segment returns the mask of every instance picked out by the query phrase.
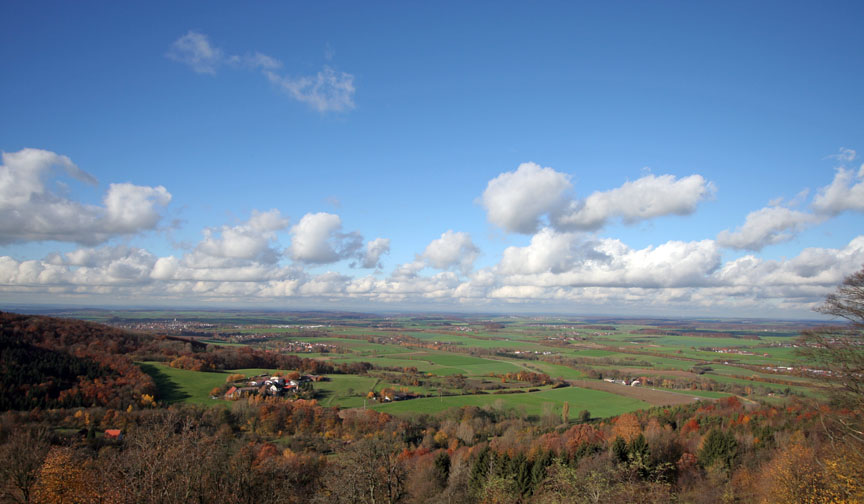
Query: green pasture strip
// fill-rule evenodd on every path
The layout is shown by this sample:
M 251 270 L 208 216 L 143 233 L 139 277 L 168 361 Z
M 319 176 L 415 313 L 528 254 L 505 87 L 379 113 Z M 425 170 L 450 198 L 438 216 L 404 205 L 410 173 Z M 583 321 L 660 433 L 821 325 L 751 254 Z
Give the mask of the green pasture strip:
M 425 352 L 427 353 L 417 354 L 417 359 L 421 359 L 436 364 L 447 366 L 460 367 L 468 365 L 473 365 L 486 364 L 493 362 L 483 358 L 460 354 L 441 352 Z
M 439 376 L 449 376 L 459 374 L 466 375 L 466 370 L 462 368 L 447 367 L 443 367 L 435 366 L 428 370 L 427 372 L 434 375 Z
M 563 354 L 578 357 L 607 357 L 623 355 L 631 355 L 600 349 L 591 349 L 569 348 L 556 348 L 557 351 Z
M 678 347 L 680 348 L 656 347 L 652 347 L 653 348 L 639 349 L 641 350 L 664 354 L 673 355 L 678 357 L 704 361 L 725 360 L 733 359 L 740 356 L 725 355 L 716 352 L 696 350 L 688 348 Z
M 417 359 L 397 358 L 391 357 L 395 354 L 388 354 L 387 356 L 381 357 L 365 357 L 352 359 L 355 361 L 365 361 L 377 366 L 388 367 L 406 368 L 411 367 L 417 368 L 418 371 L 425 372 L 432 370 L 438 366 L 427 361 Z M 352 360 L 344 359 L 339 360 L 349 362 Z
M 491 373 L 498 374 L 512 372 L 519 372 L 522 368 L 510 362 L 476 357 L 466 355 L 440 352 L 429 352 L 425 353 L 418 353 L 415 360 L 424 360 L 432 364 L 435 364 L 444 368 L 452 368 L 459 369 L 462 374 L 473 376 L 480 376 L 487 375 Z M 442 375 L 442 369 L 437 369 L 433 368 L 428 371 L 443 376 L 450 374 L 456 374 L 445 370 Z
M 752 371 L 748 369 L 727 365 L 710 364 L 710 366 L 713 370 L 711 373 L 733 376 L 749 377 L 754 376 L 771 379 L 779 379 L 799 383 L 803 386 L 813 385 L 817 382 L 813 379 L 799 376 Z
M 737 362 L 742 364 L 758 366 L 776 365 L 791 366 L 799 366 L 803 363 L 800 358 L 790 357 L 779 355 L 766 357 L 762 355 L 753 355 L 719 354 L 713 359 L 723 362 Z M 762 349 L 756 349 L 757 351 Z
M 528 348 L 535 349 L 538 345 L 531 342 L 515 341 L 509 338 L 482 339 L 471 337 L 470 333 L 463 335 L 445 334 L 433 332 L 405 332 L 404 335 L 414 337 L 429 342 L 435 341 L 460 344 L 469 348 L 506 348 L 521 349 Z
M 755 388 L 759 387 L 777 392 L 780 392 L 788 388 L 792 391 L 811 397 L 817 397 L 824 396 L 824 392 L 819 391 L 808 387 L 800 386 L 788 386 L 783 384 L 779 384 L 757 381 L 743 379 L 710 373 L 703 376 L 720 383 L 732 383 Z
M 750 347 L 765 344 L 760 340 L 754 340 L 742 338 L 723 338 L 688 336 L 662 336 L 658 338 L 651 338 L 652 343 L 671 348 L 684 347 Z M 638 335 L 643 337 L 648 335 Z
M 402 368 L 409 367 L 416 367 L 420 372 L 427 373 L 432 373 L 441 374 L 437 372 L 443 367 L 424 360 L 418 359 L 404 359 L 390 357 L 394 354 L 384 354 L 386 356 L 356 355 L 332 358 L 329 362 L 338 363 L 367 362 L 377 366 Z M 464 370 L 460 369 L 448 374 L 464 373 Z
M 535 368 L 553 378 L 574 379 L 584 378 L 584 374 L 578 370 L 570 368 L 566 366 L 550 363 L 543 361 L 525 361 L 524 365 L 530 369 Z
M 341 327 L 337 328 L 332 328 L 335 334 L 340 334 L 353 335 L 383 337 L 394 336 L 399 333 L 395 331 L 385 331 L 378 329 L 372 328 Z
M 486 376 L 491 374 L 517 373 L 526 369 L 515 365 L 509 362 L 498 361 L 486 364 L 470 365 L 461 366 L 461 368 L 465 370 L 467 376 Z
M 777 352 L 776 356 L 771 355 L 770 349 L 759 347 L 749 347 L 741 349 L 758 354 L 754 355 L 724 354 L 717 352 L 696 350 L 688 348 L 674 348 L 666 346 L 662 347 L 654 347 L 642 348 L 641 350 L 654 352 L 688 358 L 715 362 L 734 361 L 750 365 L 761 365 L 782 364 L 787 365 L 795 363 L 800 363 L 801 359 L 789 353 Z M 763 356 L 762 353 L 769 353 L 768 357 Z
M 576 418 L 581 410 L 588 409 L 593 417 L 608 417 L 631 411 L 651 407 L 645 402 L 605 392 L 575 387 L 564 388 L 531 393 L 471 395 L 467 396 L 450 396 L 439 398 L 425 398 L 374 405 L 374 409 L 396 415 L 408 415 L 416 413 L 433 413 L 456 407 L 469 406 L 492 406 L 517 409 L 528 415 L 540 416 L 544 411 L 544 404 L 550 404 L 553 412 L 560 415 L 564 402 L 569 402 L 570 418 Z
M 688 370 L 698 361 L 694 360 L 686 360 L 678 358 L 649 355 L 636 354 L 625 352 L 620 352 L 601 350 L 583 350 L 575 351 L 569 350 L 561 354 L 567 357 L 588 357 L 597 359 L 597 366 L 601 366 L 605 365 L 599 360 L 602 358 L 614 359 L 615 361 L 630 362 L 632 367 L 655 367 L 682 370 Z
M 650 363 L 653 368 L 660 370 L 664 369 L 683 370 L 690 370 L 697 362 L 686 360 L 670 358 L 642 355 L 638 355 L 638 360 L 643 360 Z

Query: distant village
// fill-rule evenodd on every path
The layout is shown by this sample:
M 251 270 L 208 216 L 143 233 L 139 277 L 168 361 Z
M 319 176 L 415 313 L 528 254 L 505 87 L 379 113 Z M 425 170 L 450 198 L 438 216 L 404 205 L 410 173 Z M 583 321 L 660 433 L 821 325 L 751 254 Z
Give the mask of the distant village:
M 737 347 L 704 347 L 699 350 L 708 351 L 724 354 L 730 354 L 752 356 L 760 355 L 764 357 L 769 357 L 769 353 L 763 353 L 759 354 L 754 352 Z
M 189 333 L 195 333 L 203 331 L 211 331 L 216 328 L 216 325 L 208 323 L 191 321 L 180 321 L 175 319 L 171 320 L 162 320 L 142 321 L 118 323 L 108 322 L 108 325 L 119 328 L 148 333 L 182 334 Z

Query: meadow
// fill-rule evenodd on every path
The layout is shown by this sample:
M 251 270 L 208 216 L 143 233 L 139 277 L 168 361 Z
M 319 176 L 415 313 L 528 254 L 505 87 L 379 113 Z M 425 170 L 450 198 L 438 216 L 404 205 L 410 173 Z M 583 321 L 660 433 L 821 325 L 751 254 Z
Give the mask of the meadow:
M 514 375 L 539 372 L 566 385 L 608 377 L 627 380 L 648 376 L 654 387 L 677 393 L 670 404 L 681 403 L 687 397 L 709 400 L 736 394 L 750 401 L 776 402 L 789 397 L 818 397 L 821 392 L 817 382 L 805 373 L 796 372 L 804 364 L 792 345 L 796 333 L 786 321 L 774 327 L 768 322 L 705 323 L 709 330 L 692 321 L 679 329 L 671 328 L 668 321 L 653 326 L 651 321 L 619 322 L 560 318 L 498 317 L 384 317 L 316 314 L 216 314 L 208 312 L 149 312 L 98 313 L 104 319 L 117 320 L 130 315 L 138 320 L 150 317 L 190 322 L 213 321 L 213 335 L 201 339 L 211 345 L 250 346 L 276 351 L 292 342 L 320 343 L 333 346 L 323 353 L 293 352 L 296 356 L 323 360 L 335 365 L 365 362 L 375 366 L 367 375 L 329 374 L 329 381 L 314 383 L 320 405 L 347 408 L 366 407 L 398 415 L 435 412 L 462 406 L 514 408 L 533 418 L 561 410 L 565 401 L 571 407 L 571 416 L 586 408 L 598 418 L 646 407 L 668 396 L 615 387 L 565 387 L 553 390 L 515 381 Z M 164 363 L 146 362 L 141 367 L 156 380 L 161 401 L 210 405 L 227 403 L 209 396 L 211 389 L 224 384 L 227 373 L 257 374 L 276 370 L 228 370 L 216 373 L 188 371 L 169 367 Z M 379 394 L 384 388 L 417 394 L 420 398 L 390 403 L 377 402 L 366 396 Z M 795 367 L 793 372 L 776 373 L 768 367 Z M 402 379 L 410 371 L 414 379 Z M 730 349 L 725 354 L 711 349 Z
M 575 419 L 581 410 L 588 410 L 593 417 L 603 418 L 650 407 L 649 403 L 609 393 L 575 387 L 565 388 L 528 393 L 455 396 L 436 398 L 426 398 L 375 405 L 372 409 L 396 415 L 408 415 L 418 413 L 435 413 L 456 407 L 466 406 L 504 408 L 514 409 L 526 416 L 538 418 L 544 414 L 550 414 L 559 418 L 565 402 L 569 404 L 569 418 Z

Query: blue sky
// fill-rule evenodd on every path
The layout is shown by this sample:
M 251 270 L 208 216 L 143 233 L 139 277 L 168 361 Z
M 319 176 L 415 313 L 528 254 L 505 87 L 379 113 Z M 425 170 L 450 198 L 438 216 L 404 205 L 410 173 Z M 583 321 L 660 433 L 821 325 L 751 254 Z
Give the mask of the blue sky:
M 223 306 L 387 310 L 405 309 L 670 315 L 805 317 L 843 278 L 864 265 L 864 170 L 862 164 L 864 43 L 861 2 L 651 2 L 338 3 L 211 3 L 3 2 L 0 55 L 5 63 L 0 85 L 0 303 Z

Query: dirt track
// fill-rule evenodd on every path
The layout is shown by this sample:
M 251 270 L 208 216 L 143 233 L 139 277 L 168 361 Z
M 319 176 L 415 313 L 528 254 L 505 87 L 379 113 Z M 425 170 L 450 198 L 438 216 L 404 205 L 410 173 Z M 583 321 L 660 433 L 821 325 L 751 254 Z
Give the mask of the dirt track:
M 608 392 L 644 401 L 654 406 L 669 405 L 690 404 L 699 401 L 713 401 L 713 399 L 707 398 L 701 398 L 685 394 L 661 390 L 657 390 L 640 386 L 634 387 L 613 383 L 606 382 L 601 380 L 567 380 L 574 386 Z

